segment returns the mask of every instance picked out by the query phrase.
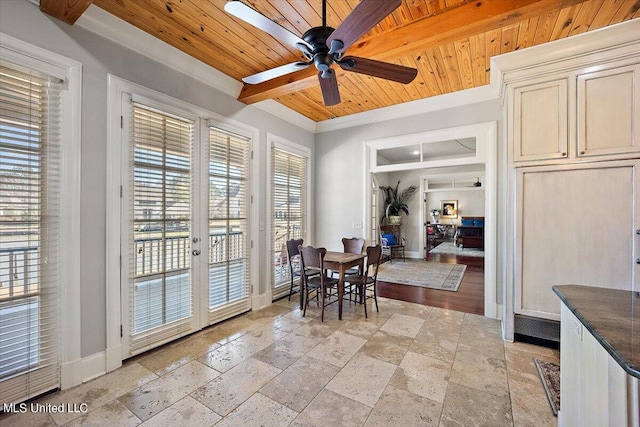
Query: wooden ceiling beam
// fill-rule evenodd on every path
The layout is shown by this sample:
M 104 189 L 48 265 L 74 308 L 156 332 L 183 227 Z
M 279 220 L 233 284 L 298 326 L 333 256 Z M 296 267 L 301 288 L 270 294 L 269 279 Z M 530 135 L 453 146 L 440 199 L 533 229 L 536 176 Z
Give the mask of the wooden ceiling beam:
M 588 0 L 519 0 L 503 1 L 473 0 L 414 21 L 409 24 L 370 37 L 355 43 L 348 51 L 348 55 L 364 57 L 381 60 L 392 60 L 404 57 L 438 46 L 481 34 L 491 30 L 516 23 L 581 3 Z M 242 102 L 249 104 L 285 95 L 317 85 L 317 72 L 313 66 L 309 68 L 255 85 L 245 84 L 238 98 Z
M 91 5 L 94 0 L 40 0 L 40 11 L 47 14 L 72 26 L 77 20 L 87 9 Z

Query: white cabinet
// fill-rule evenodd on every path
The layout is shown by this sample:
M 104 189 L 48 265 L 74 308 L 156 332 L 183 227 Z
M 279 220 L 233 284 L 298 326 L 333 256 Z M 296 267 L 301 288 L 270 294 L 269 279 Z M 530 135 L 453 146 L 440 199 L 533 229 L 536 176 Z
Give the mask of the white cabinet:
M 640 80 L 640 64 L 631 65 L 601 71 L 577 75 L 577 136 L 578 156 L 598 156 L 640 152 Z
M 552 291 L 554 285 L 572 283 L 596 283 L 601 287 L 631 290 L 640 276 L 640 269 L 633 256 L 637 237 L 634 233 L 640 217 L 640 205 L 637 194 L 640 183 L 640 159 L 565 165 L 547 165 L 517 168 L 516 183 L 515 311 L 519 314 L 559 321 L 561 304 Z
M 512 126 L 510 130 L 513 149 L 513 160 L 518 161 L 563 158 L 568 156 L 568 131 L 567 127 L 568 117 L 567 79 L 563 78 L 555 80 L 514 86 L 511 93 L 510 122 Z
M 596 426 L 637 427 L 639 406 L 638 397 L 638 379 L 627 374 L 572 312 L 562 303 L 560 367 L 561 365 L 560 406 L 558 426 Z

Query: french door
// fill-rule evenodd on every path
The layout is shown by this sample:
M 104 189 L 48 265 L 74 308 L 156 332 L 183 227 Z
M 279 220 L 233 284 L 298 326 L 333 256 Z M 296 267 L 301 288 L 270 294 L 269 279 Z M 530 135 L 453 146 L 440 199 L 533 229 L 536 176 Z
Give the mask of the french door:
M 123 225 L 122 241 L 123 245 L 122 293 L 123 301 L 123 354 L 125 358 L 198 330 L 206 326 L 250 309 L 249 276 L 249 244 L 248 221 L 250 139 L 215 127 L 208 127 L 198 116 L 164 107 L 154 101 L 135 96 L 131 102 L 127 96 L 123 103 L 130 111 L 128 126 L 124 126 L 129 146 L 127 162 L 129 168 L 123 183 Z

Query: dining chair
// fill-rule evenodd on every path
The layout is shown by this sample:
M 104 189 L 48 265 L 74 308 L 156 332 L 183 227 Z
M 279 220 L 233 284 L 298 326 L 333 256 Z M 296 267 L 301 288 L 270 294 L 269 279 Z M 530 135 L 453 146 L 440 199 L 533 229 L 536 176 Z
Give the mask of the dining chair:
M 362 273 L 352 275 L 345 277 L 345 283 L 349 283 L 356 288 L 356 301 L 364 304 L 365 318 L 368 318 L 367 309 L 367 299 L 374 299 L 376 307 L 376 311 L 379 312 L 377 298 L 377 279 L 378 269 L 381 261 L 382 253 L 382 246 L 379 244 L 375 246 L 370 246 L 366 248 L 367 258 L 367 262 L 366 267 Z
M 294 295 L 295 279 L 301 277 L 300 273 L 299 252 L 298 247 L 303 244 L 303 239 L 293 239 L 286 241 L 286 246 L 288 262 L 290 269 L 290 290 L 288 298 L 289 302 L 293 293 Z M 302 288 L 301 280 L 299 282 L 299 287 L 297 292 L 301 292 Z
M 324 315 L 325 307 L 334 302 L 338 301 L 337 296 L 330 293 L 330 289 L 337 289 L 339 280 L 327 276 L 327 271 L 324 265 L 324 258 L 327 252 L 326 248 L 315 248 L 311 246 L 299 246 L 299 250 L 301 263 L 301 282 L 303 287 L 304 299 L 303 317 L 306 317 L 306 312 L 309 302 L 309 296 L 310 292 L 315 290 L 320 297 L 322 302 L 321 321 L 324 322 Z
M 342 238 L 343 252 L 350 253 L 361 254 L 363 251 L 365 243 L 365 238 L 351 237 L 353 238 Z M 354 274 L 358 273 L 358 268 L 349 268 L 344 274 Z M 333 271 L 332 276 L 339 272 Z

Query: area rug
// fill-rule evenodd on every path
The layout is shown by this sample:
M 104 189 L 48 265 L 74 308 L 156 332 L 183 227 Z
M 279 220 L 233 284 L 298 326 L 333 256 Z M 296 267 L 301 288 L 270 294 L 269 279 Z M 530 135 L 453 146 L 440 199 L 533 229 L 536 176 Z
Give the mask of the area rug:
M 560 408 L 560 367 L 557 363 L 543 361 L 533 358 L 536 367 L 546 394 L 553 413 L 556 417 Z
M 441 263 L 437 262 L 411 261 L 398 261 L 393 263 L 387 262 L 383 264 L 379 267 L 377 279 L 381 281 L 451 291 L 457 291 L 463 276 L 466 269 L 466 265 Z
M 484 250 L 477 248 L 466 248 L 458 247 L 454 244 L 450 242 L 443 242 L 430 251 L 428 253 L 435 254 L 448 254 L 464 256 L 477 257 L 484 257 Z

